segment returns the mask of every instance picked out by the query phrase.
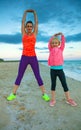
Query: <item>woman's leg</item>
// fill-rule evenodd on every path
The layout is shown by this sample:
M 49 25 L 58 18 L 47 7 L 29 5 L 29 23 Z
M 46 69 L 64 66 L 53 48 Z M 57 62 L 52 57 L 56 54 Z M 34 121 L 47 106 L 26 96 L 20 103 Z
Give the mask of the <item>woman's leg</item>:
M 39 85 L 42 92 L 42 94 L 46 93 L 45 87 L 44 87 L 42 79 L 40 75 L 40 73 L 38 61 L 36 56 L 32 57 L 31 56 L 30 63 L 31 67 L 33 71 L 38 84 Z
M 36 79 L 39 86 L 42 86 L 43 84 L 43 82 L 40 75 L 39 67 L 38 62 L 36 57 L 31 57 L 30 62 L 31 67 L 34 73 Z
M 22 79 L 25 71 L 28 64 L 28 60 L 27 57 L 23 56 L 22 55 L 21 60 L 19 66 L 18 75 L 16 79 L 14 87 L 12 92 L 7 98 L 8 101 L 14 100 L 16 97 L 16 93 Z
M 43 84 L 43 82 L 40 75 L 39 67 L 38 63 L 37 58 L 36 56 L 32 57 L 30 59 L 30 64 L 33 71 L 36 79 L 38 83 L 38 84 L 40 87 L 42 93 L 42 97 L 45 101 L 49 101 L 50 99 L 48 95 L 46 93 L 45 88 Z
M 13 93 L 16 94 L 16 92 L 20 84 L 23 77 L 23 76 L 28 64 L 28 60 L 26 56 L 22 56 L 21 59 L 19 66 L 18 74 L 16 79 L 15 84 L 13 89 Z
M 48 95 L 46 93 L 45 88 L 43 84 L 43 82 L 40 75 L 39 67 L 37 59 L 37 57 L 33 56 L 35 57 L 31 57 L 30 60 L 30 64 L 35 76 L 36 80 L 37 80 L 38 84 L 40 87 L 42 93 L 42 97 L 45 101 L 49 101 L 50 99 Z

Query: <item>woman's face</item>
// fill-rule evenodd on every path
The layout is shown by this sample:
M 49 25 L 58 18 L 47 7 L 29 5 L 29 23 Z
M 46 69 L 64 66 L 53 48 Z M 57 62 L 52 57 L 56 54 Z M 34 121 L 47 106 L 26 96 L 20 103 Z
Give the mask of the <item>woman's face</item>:
M 60 41 L 57 39 L 53 39 L 51 43 L 50 42 L 51 46 L 52 47 L 58 47 L 60 45 Z
M 32 23 L 27 23 L 26 27 L 26 31 L 29 33 L 31 33 L 33 28 L 33 27 Z

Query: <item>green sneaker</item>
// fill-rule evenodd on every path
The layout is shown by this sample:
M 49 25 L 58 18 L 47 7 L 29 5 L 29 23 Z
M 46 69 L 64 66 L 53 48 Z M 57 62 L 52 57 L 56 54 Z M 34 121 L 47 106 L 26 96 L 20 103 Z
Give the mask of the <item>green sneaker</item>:
M 45 93 L 42 97 L 45 101 L 49 101 L 50 99 L 50 97 L 46 94 Z
M 16 94 L 15 96 L 12 92 L 7 98 L 8 101 L 11 101 L 15 99 L 16 98 Z

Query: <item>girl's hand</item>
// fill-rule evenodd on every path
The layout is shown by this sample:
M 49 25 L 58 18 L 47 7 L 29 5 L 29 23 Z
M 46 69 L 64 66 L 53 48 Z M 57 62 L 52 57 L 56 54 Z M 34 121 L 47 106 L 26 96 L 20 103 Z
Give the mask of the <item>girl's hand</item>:
M 58 34 L 54 34 L 54 36 L 58 36 Z
M 63 35 L 60 31 L 59 33 L 54 34 L 54 36 Z
M 63 35 L 60 31 L 58 34 L 59 35 Z

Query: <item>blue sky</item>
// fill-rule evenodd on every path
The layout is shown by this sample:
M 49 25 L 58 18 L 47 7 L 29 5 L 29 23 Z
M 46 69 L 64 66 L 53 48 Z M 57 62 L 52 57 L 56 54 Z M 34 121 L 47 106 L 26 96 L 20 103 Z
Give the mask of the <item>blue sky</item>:
M 64 52 L 64 58 L 67 59 L 81 59 L 81 0 L 0 0 L 0 58 L 2 58 L 6 60 L 9 59 L 20 59 L 22 52 L 22 44 L 21 27 L 21 23 L 23 14 L 26 9 L 33 9 L 37 12 L 39 24 L 37 40 L 36 47 L 36 51 L 38 59 L 48 59 L 48 42 L 50 37 L 55 33 L 61 32 L 65 35 L 66 39 L 66 46 Z M 33 15 L 28 14 L 27 17 L 28 20 L 31 19 L 33 20 Z

